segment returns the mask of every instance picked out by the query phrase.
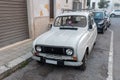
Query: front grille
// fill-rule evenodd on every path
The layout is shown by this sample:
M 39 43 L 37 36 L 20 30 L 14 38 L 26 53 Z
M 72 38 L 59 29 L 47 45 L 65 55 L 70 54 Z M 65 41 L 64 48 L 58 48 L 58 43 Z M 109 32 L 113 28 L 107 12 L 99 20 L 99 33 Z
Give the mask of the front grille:
M 42 50 L 41 53 L 53 54 L 60 55 L 66 55 L 65 50 L 67 49 L 64 48 L 52 47 L 41 46 Z

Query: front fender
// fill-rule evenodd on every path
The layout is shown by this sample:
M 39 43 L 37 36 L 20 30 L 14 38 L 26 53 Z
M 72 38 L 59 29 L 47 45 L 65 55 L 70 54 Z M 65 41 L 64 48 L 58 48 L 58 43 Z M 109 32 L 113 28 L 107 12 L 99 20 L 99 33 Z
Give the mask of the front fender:
M 78 61 L 82 61 L 83 58 L 88 47 L 88 39 L 87 39 L 89 35 L 87 35 L 87 32 L 79 41 L 77 45 L 77 51 Z

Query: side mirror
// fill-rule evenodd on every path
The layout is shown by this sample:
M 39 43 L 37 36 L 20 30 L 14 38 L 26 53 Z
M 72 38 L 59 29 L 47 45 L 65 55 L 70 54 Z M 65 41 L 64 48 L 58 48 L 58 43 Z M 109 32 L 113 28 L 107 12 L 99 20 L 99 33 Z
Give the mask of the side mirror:
M 89 29 L 92 29 L 93 28 L 92 25 L 89 25 Z
M 52 28 L 52 24 L 48 24 L 48 29 L 51 29 Z

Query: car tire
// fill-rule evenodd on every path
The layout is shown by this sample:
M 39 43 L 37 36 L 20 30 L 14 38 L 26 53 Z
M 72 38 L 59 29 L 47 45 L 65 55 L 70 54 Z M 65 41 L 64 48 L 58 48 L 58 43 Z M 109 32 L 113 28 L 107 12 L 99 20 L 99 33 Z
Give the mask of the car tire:
M 39 61 L 35 61 L 39 64 L 44 65 L 45 63 Z
M 104 34 L 104 28 L 101 33 Z
M 115 17 L 116 15 L 115 14 L 111 14 L 111 17 Z
M 86 70 L 86 66 L 87 56 L 87 50 L 84 56 L 82 61 L 83 63 L 80 67 L 81 71 L 85 71 Z
M 96 45 L 96 41 L 95 41 L 93 46 L 95 46 Z
M 107 30 L 107 27 L 104 29 Z
M 110 23 L 108 27 L 112 26 L 111 25 L 111 23 Z

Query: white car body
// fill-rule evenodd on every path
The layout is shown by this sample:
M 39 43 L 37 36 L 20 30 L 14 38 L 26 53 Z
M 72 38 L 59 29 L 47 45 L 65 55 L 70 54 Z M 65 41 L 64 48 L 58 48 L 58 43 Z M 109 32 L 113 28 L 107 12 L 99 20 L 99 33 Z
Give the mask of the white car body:
M 111 18 L 113 16 L 120 16 L 120 10 L 113 10 L 110 14 Z
M 92 29 L 89 29 L 88 24 L 89 23 L 88 18 L 90 15 L 90 13 L 88 12 L 70 12 L 68 13 L 64 13 L 58 16 L 65 16 L 74 15 L 72 16 L 76 15 L 85 16 L 87 21 L 87 25 L 84 27 L 77 27 L 77 30 L 60 30 L 60 28 L 58 27 L 54 27 L 54 24 L 52 27 L 49 31 L 41 35 L 36 39 L 35 40 L 33 43 L 33 55 L 34 53 L 33 59 L 38 60 L 36 61 L 41 61 L 41 56 L 43 60 L 44 57 L 45 63 L 51 64 L 53 64 L 57 65 L 57 61 L 63 61 L 64 63 L 64 65 L 69 66 L 79 66 L 83 64 L 82 61 L 86 51 L 87 49 L 89 54 L 90 53 L 92 49 L 95 42 L 96 42 L 97 34 L 97 28 L 95 23 L 93 20 Z M 60 47 L 67 48 L 71 48 L 75 51 L 72 52 L 74 52 L 72 56 L 62 55 L 53 54 L 43 53 L 38 53 L 35 48 L 36 44 L 37 45 L 43 46 L 41 45 L 48 46 Z M 37 56 L 35 55 L 37 52 Z M 74 61 L 75 60 L 77 61 Z

